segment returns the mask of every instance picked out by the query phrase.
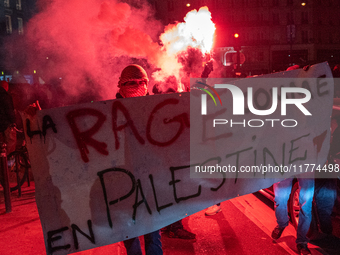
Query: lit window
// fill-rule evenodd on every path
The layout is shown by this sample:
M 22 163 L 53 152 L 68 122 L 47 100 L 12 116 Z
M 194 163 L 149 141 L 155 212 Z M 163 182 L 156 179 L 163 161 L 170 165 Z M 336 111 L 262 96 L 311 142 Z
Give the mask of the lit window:
M 22 10 L 21 0 L 16 0 L 16 9 L 18 10 Z
M 6 30 L 7 34 L 11 34 L 12 33 L 12 29 L 11 16 L 9 15 L 5 15 L 6 21 Z
M 18 34 L 22 35 L 24 31 L 23 30 L 23 19 L 22 18 L 18 18 Z
M 8 7 L 9 9 L 10 5 L 10 1 L 8 0 L 4 0 L 4 7 Z

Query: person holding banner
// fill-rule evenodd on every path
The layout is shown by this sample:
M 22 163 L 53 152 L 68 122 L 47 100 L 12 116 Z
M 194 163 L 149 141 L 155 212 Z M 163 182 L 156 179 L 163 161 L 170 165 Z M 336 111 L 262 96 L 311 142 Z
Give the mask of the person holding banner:
M 138 65 L 133 64 L 124 68 L 119 79 L 118 86 L 119 90 L 117 94 L 116 93 L 116 98 L 128 98 L 133 97 L 144 96 L 148 95 L 148 90 L 147 88 L 149 80 L 146 71 L 142 67 Z M 160 230 L 158 230 L 145 235 L 144 234 L 145 250 L 146 255 L 163 255 Z M 128 255 L 142 255 L 141 245 L 138 237 L 137 237 L 123 241 Z
M 300 190 L 299 197 L 300 211 L 299 216 L 299 220 L 297 230 L 297 238 L 296 240 L 298 252 L 300 254 L 312 254 L 308 248 L 308 244 L 309 240 L 307 237 L 308 230 L 309 230 L 312 218 L 312 204 L 314 192 L 314 179 L 304 178 L 298 178 Z M 289 225 L 289 221 L 287 204 L 292 188 L 293 178 L 289 178 L 274 184 L 275 204 L 275 214 L 278 224 L 272 232 L 271 237 L 275 240 L 280 238 L 285 228 Z
M 298 253 L 301 254 L 312 254 L 308 247 L 309 240 L 307 236 L 311 224 L 312 218 L 312 205 L 314 193 L 315 185 L 314 179 L 310 178 L 298 178 L 299 186 L 300 190 L 299 195 L 299 202 L 300 206 L 299 219 L 297 230 L 297 237 L 296 241 Z M 277 225 L 272 232 L 271 237 L 275 240 L 280 238 L 284 230 L 289 224 L 288 210 L 287 203 L 289 199 L 292 188 L 293 178 L 289 178 L 276 183 L 273 185 L 275 198 L 274 200 L 275 206 L 275 214 L 277 221 Z M 289 67 L 288 66 L 287 71 L 298 69 L 301 67 L 298 64 L 293 66 Z M 307 72 L 311 66 L 308 65 L 303 67 L 303 70 Z
M 331 217 L 337 196 L 337 178 L 315 178 L 315 185 L 314 200 L 316 205 L 317 219 L 312 219 L 315 221 L 312 222 L 310 231 L 315 236 L 311 235 L 310 239 L 315 240 L 319 239 L 328 238 L 332 236 L 333 229 L 332 222 L 332 217 Z M 339 165 L 340 161 L 340 117 L 339 113 L 333 113 L 334 120 L 336 123 L 336 127 L 332 133 L 332 136 L 329 154 L 328 161 L 327 163 L 334 166 Z M 316 172 L 316 177 L 318 177 L 318 172 Z M 321 233 L 318 232 L 320 228 Z

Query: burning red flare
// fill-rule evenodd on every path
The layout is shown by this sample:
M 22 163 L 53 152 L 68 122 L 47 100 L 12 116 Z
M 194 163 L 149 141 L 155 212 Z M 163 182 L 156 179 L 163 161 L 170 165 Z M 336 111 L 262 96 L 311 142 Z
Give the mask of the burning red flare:
M 183 91 L 183 86 L 180 81 L 180 71 L 184 68 L 183 61 L 179 61 L 178 58 L 183 58 L 183 55 L 189 55 L 191 51 L 187 51 L 190 49 L 195 49 L 197 53 L 197 49 L 201 53 L 201 57 L 197 60 L 201 62 L 205 55 L 210 53 L 213 45 L 214 34 L 216 29 L 215 25 L 211 19 L 211 14 L 206 6 L 200 8 L 199 11 L 195 10 L 189 11 L 184 19 L 185 22 L 169 25 L 165 28 L 165 32 L 160 37 L 163 44 L 163 49 L 165 53 L 164 61 L 162 61 L 159 66 L 162 70 L 154 74 L 153 76 L 155 80 L 160 81 L 171 75 L 176 77 L 179 84 L 177 90 L 179 91 Z M 202 67 L 202 63 L 198 65 Z
M 179 23 L 175 25 L 171 25 L 167 26 L 166 30 L 160 37 L 168 53 L 175 54 L 181 51 L 185 50 L 190 46 L 194 48 L 199 48 L 203 53 L 209 53 L 212 48 L 214 35 L 216 28 L 214 24 L 211 19 L 211 14 L 208 9 L 208 7 L 201 7 L 199 11 L 195 10 L 189 11 L 184 19 L 185 22 Z

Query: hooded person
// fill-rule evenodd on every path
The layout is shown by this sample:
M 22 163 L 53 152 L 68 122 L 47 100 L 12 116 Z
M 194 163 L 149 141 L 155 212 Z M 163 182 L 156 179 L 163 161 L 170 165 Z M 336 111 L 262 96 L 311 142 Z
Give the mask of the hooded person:
M 148 76 L 145 70 L 140 65 L 132 64 L 124 68 L 119 79 L 118 86 L 119 90 L 117 94 L 116 93 L 116 98 L 127 98 L 143 96 L 148 95 Z M 163 255 L 160 230 L 158 230 L 145 235 L 144 234 L 145 252 L 146 255 Z M 128 255 L 142 255 L 141 245 L 138 236 L 124 241 L 124 245 L 126 249 Z
M 123 98 L 136 97 L 148 95 L 148 83 L 149 81 L 148 76 L 145 70 L 141 66 L 134 64 L 133 64 L 124 68 L 119 79 L 118 86 L 119 90 L 117 94 L 116 95 L 117 98 Z

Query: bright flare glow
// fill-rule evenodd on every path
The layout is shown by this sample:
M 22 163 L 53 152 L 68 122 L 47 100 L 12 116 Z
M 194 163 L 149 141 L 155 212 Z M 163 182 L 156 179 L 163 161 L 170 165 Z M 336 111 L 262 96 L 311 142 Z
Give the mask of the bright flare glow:
M 160 38 L 169 54 L 175 54 L 181 51 L 185 51 L 189 46 L 200 49 L 203 54 L 209 53 L 212 48 L 214 35 L 216 28 L 214 24 L 211 19 L 211 14 L 208 9 L 208 7 L 202 7 L 198 10 L 193 10 L 188 13 L 184 19 L 185 22 L 179 23 L 175 25 L 169 25 L 166 29 L 165 33 L 162 34 Z
M 307 4 L 304 2 L 302 2 L 301 5 L 304 6 Z
M 187 3 L 186 6 L 189 7 L 190 7 L 190 3 Z
M 239 36 L 238 32 L 237 34 L 236 32 L 234 35 L 235 38 L 238 38 Z
M 178 83 L 177 91 L 183 91 L 184 89 L 181 79 L 180 71 L 183 67 L 177 58 L 180 54 L 186 51 L 190 47 L 198 49 L 201 51 L 202 55 L 209 54 L 212 48 L 214 36 L 216 28 L 211 19 L 211 14 L 206 6 L 200 8 L 199 11 L 195 10 L 188 12 L 184 19 L 185 22 L 167 25 L 163 34 L 161 34 L 160 39 L 163 45 L 164 56 L 158 61 L 158 66 L 161 70 L 153 73 L 153 78 L 157 81 L 162 81 L 167 78 L 165 77 L 174 76 Z

